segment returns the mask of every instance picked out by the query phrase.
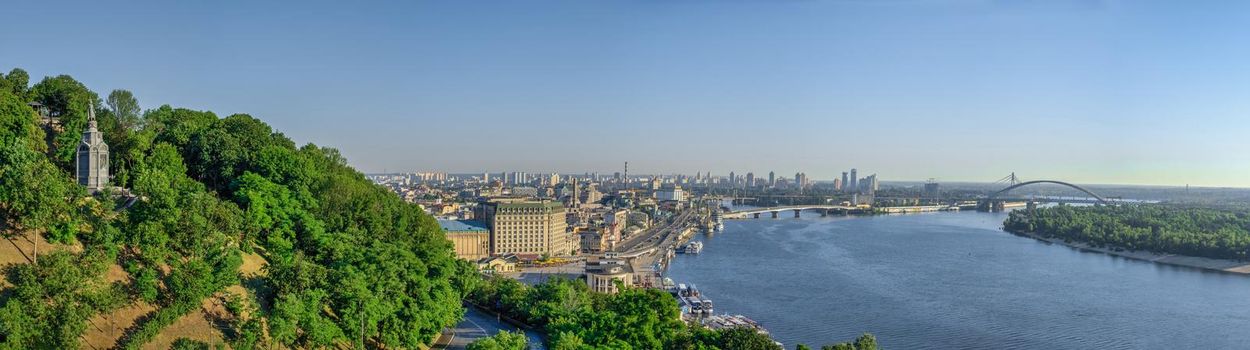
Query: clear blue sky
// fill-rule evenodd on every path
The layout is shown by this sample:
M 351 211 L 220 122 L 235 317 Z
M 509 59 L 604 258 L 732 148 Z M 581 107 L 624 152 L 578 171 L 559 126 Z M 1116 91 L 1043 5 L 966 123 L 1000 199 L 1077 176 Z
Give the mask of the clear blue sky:
M 5 4 L 0 29 L 0 69 L 23 67 L 34 77 L 69 73 L 103 94 L 116 87 L 132 90 L 146 109 L 163 104 L 214 111 L 220 115 L 249 112 L 297 140 L 340 148 L 354 166 L 369 172 L 387 170 L 613 172 L 630 160 L 632 173 L 795 173 L 826 180 L 853 166 L 888 180 L 992 181 L 1012 171 L 1027 179 L 1053 178 L 1085 183 L 1250 186 L 1250 1 L 908 1 L 904 0 L 802 1 L 502 1 L 396 2 L 352 6 L 345 2 L 199 1 L 141 3 L 22 1 Z

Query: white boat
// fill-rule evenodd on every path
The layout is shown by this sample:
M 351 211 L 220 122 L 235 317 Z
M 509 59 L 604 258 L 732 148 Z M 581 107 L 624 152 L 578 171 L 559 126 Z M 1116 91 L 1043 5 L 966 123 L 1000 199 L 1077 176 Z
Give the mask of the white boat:
M 694 241 L 696 242 L 691 242 L 685 245 L 681 251 L 685 254 L 699 254 L 703 248 L 702 242 Z

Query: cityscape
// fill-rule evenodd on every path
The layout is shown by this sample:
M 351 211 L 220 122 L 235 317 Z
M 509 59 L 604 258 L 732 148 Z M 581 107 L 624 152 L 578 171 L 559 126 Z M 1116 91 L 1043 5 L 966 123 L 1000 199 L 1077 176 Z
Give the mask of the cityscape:
M 1250 349 L 1250 151 L 1243 137 L 1250 129 L 1250 51 L 1245 48 L 1250 2 L 1179 3 L 1103 1 L 674 1 L 378 2 L 367 5 L 327 2 L 144 3 L 59 0 L 6 4 L 0 34 L 0 137 L 0 349 L 825 350 L 932 349 Z

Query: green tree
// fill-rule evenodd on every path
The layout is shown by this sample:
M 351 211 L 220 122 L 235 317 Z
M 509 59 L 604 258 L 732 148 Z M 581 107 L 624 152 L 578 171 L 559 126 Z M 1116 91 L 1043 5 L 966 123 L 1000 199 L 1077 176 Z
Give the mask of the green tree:
M 19 98 L 19 100 L 24 102 L 28 100 L 29 88 L 29 74 L 25 71 L 19 68 L 14 68 L 6 75 L 0 75 L 0 91 L 6 91 Z
M 40 152 L 45 151 L 44 132 L 38 125 L 38 118 L 36 112 L 32 109 L 19 97 L 8 91 L 0 89 L 0 139 L 20 138 L 26 140 L 27 144 Z
M 106 102 L 114 117 L 117 119 L 118 127 L 124 130 L 134 131 L 140 129 L 141 123 L 140 107 L 137 100 L 130 91 L 118 89 L 112 91 L 108 96 Z
M 726 329 L 720 331 L 718 347 L 722 349 L 763 350 L 782 350 L 782 347 L 776 343 L 767 335 L 760 333 L 753 329 L 744 327 L 735 327 Z
M 98 254 L 80 256 L 64 251 L 57 251 L 47 255 L 37 263 L 12 265 L 6 269 L 12 287 L 10 296 L 0 308 L 0 348 L 11 349 L 61 349 L 78 348 L 80 334 L 86 329 L 88 318 L 95 313 L 114 309 L 124 303 L 124 288 L 117 284 L 102 284 L 101 279 L 104 273 L 106 257 Z
M 59 116 L 63 131 L 54 135 L 52 141 L 52 162 L 67 172 L 72 172 L 72 165 L 77 145 L 80 141 L 82 133 L 87 128 L 88 110 L 92 106 L 101 107 L 98 96 L 84 85 L 67 75 L 61 75 L 54 77 L 48 77 L 33 86 L 30 91 L 35 100 L 39 102 Z
M 523 333 L 519 331 L 515 332 L 503 331 L 489 337 L 479 339 L 469 344 L 465 350 L 523 350 L 528 349 L 528 343 L 527 339 Z
M 209 350 L 210 348 L 209 344 L 201 341 L 184 338 L 177 338 L 173 343 L 170 348 L 170 350 Z
M 30 146 L 28 140 L 19 138 L 0 138 L 0 234 L 10 240 L 29 233 L 33 234 L 42 231 L 54 237 L 65 237 L 73 232 L 70 214 L 72 208 L 71 201 L 79 190 L 65 178 L 64 174 L 56 168 Z M 32 261 L 38 261 L 38 240 L 32 238 Z

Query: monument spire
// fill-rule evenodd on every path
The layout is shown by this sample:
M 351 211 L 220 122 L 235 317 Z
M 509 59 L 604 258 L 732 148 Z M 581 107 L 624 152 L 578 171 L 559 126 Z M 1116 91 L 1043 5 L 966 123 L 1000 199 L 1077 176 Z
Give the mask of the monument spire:
M 94 111 L 94 102 L 90 101 L 89 100 L 88 117 L 88 127 L 90 131 L 97 131 L 97 122 Z
M 109 153 L 108 148 L 103 139 L 103 135 L 99 132 L 94 110 L 94 101 L 89 101 L 87 130 L 82 133 L 82 139 L 78 146 L 75 162 L 76 176 L 79 184 L 85 186 L 90 193 L 95 193 L 106 187 L 110 178 L 109 171 Z

